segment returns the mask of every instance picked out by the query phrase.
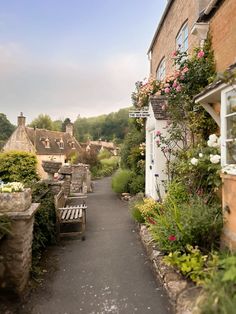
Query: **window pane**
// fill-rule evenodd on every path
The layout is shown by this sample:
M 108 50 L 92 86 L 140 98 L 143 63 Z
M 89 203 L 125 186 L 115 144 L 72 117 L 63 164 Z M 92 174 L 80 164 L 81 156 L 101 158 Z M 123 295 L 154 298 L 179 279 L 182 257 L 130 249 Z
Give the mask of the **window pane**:
M 236 114 L 232 116 L 226 118 L 227 128 L 227 134 L 226 138 L 228 139 L 232 139 L 236 138 Z
M 230 142 L 227 142 L 226 145 L 226 163 L 229 164 L 235 164 L 236 162 L 236 142 L 234 141 Z

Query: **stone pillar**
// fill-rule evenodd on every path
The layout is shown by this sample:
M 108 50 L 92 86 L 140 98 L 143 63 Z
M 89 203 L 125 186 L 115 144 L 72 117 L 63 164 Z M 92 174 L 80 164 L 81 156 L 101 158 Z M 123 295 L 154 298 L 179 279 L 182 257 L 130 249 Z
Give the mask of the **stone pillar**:
M 37 203 L 29 204 L 29 207 L 22 211 L 17 211 L 17 207 L 14 201 L 9 200 L 9 204 L 12 205 L 11 211 L 0 211 L 0 215 L 5 215 L 9 217 L 11 221 L 11 233 L 0 240 L 0 289 L 5 289 L 13 291 L 20 295 L 24 290 L 27 284 L 29 278 L 32 259 L 32 245 L 33 235 L 34 215 L 40 204 Z M 11 197 L 11 194 L 17 194 L 21 192 L 9 193 L 8 197 Z M 1 195 L 6 193 L 0 193 Z
M 71 193 L 83 193 L 83 182 L 85 181 L 86 173 L 86 168 L 84 164 L 79 164 L 77 165 L 72 165 L 72 174 L 71 189 Z

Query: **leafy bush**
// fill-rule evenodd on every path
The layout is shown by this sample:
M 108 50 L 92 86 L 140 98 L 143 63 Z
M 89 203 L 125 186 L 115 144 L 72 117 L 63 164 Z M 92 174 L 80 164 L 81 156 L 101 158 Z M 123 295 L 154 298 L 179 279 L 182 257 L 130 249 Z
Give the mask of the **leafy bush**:
M 112 158 L 112 156 L 111 152 L 106 149 L 101 150 L 98 154 L 98 159 L 100 160 L 105 159 L 109 159 L 111 156 Z
M 0 177 L 2 181 L 9 182 L 19 182 L 28 183 L 34 181 L 38 179 L 37 170 L 36 172 L 37 159 L 35 155 L 30 153 L 17 151 L 12 151 L 10 152 L 0 153 Z
M 10 218 L 5 215 L 1 216 L 0 217 L 0 240 L 4 235 L 12 233 L 11 232 L 11 222 Z
M 142 192 L 144 192 L 145 186 L 145 179 L 144 175 L 136 175 L 134 172 L 131 177 L 132 180 L 130 181 L 129 186 L 129 192 L 134 195 L 135 194 Z
M 204 255 L 201 252 L 198 247 L 193 247 L 187 244 L 185 253 L 178 251 L 171 252 L 169 255 L 164 257 L 164 260 L 167 265 L 171 265 L 178 268 L 182 274 L 190 278 L 194 282 L 198 284 L 204 284 L 206 280 L 210 278 L 217 268 L 218 262 L 218 255 L 214 254 Z
M 230 314 L 235 313 L 236 303 L 236 287 L 235 283 L 236 279 L 236 255 L 228 255 L 220 258 L 217 271 L 212 274 L 211 279 L 207 281 L 204 287 L 204 293 L 199 306 L 200 313 L 205 314 L 205 313 L 210 314 Z
M 35 215 L 35 218 L 33 234 L 32 255 L 33 259 L 32 272 L 35 276 L 35 270 L 37 270 L 39 261 L 41 257 L 42 252 L 48 245 L 56 243 L 56 214 L 54 202 L 54 197 L 52 193 L 49 189 L 47 184 L 42 182 L 38 182 L 37 184 L 32 185 L 32 198 L 33 202 L 39 202 L 40 206 L 38 210 Z
M 204 200 L 197 196 L 192 198 L 187 202 L 183 203 L 182 205 L 177 203 L 169 197 L 168 199 L 168 203 L 164 203 L 162 212 L 155 217 L 156 224 L 151 224 L 150 229 L 153 237 L 158 243 L 161 249 L 165 251 L 169 251 L 180 250 L 184 252 L 186 245 L 198 246 L 203 250 L 209 250 L 213 247 L 218 247 L 219 245 L 221 231 L 223 222 L 220 204 L 215 203 L 210 205 L 205 203 Z
M 129 183 L 132 175 L 132 171 L 129 170 L 119 169 L 115 174 L 112 179 L 112 189 L 117 193 L 129 192 Z

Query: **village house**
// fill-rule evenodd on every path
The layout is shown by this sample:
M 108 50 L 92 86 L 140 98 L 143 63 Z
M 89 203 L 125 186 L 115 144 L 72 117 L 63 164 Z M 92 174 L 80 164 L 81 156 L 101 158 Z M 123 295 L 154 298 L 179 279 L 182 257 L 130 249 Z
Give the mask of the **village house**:
M 209 113 L 217 123 L 219 127 L 221 138 L 221 151 L 222 181 L 223 183 L 222 190 L 224 221 L 224 227 L 222 235 L 222 244 L 227 246 L 234 251 L 236 250 L 236 199 L 235 195 L 236 185 L 236 94 L 236 16 L 236 1 L 232 0 L 222 1 L 216 0 L 210 2 L 197 21 L 196 26 L 203 25 L 207 26 L 212 37 L 212 46 L 214 53 L 216 64 L 216 71 L 221 74 L 216 81 L 209 85 L 199 94 L 195 98 L 195 102 L 201 104 Z
M 193 34 L 192 30 L 200 15 L 209 2 L 205 0 L 189 0 L 187 4 L 185 0 L 169 0 L 155 33 L 148 51 L 150 63 L 150 77 L 161 81 L 174 72 L 173 59 L 173 52 L 178 49 L 182 52 L 186 52 L 190 55 L 194 48 L 202 44 L 202 40 L 206 39 L 207 31 L 201 38 Z M 156 144 L 156 135 L 158 131 L 162 136 L 166 136 L 167 117 L 164 113 L 160 114 L 163 110 L 163 106 L 165 106 L 165 101 L 161 98 L 155 96 L 150 99 L 149 106 L 149 116 L 146 122 L 146 167 L 145 194 L 155 199 L 160 199 L 165 193 L 165 187 L 168 179 L 166 171 L 166 158 L 161 150 Z
M 18 125 L 16 129 L 3 147 L 3 151 L 7 152 L 8 151 L 16 150 L 34 153 L 36 154 L 38 161 L 38 172 L 40 177 L 44 178 L 48 177 L 42 167 L 42 161 L 51 161 L 49 160 L 60 162 L 64 164 L 67 162 L 73 153 L 79 153 L 81 150 L 81 146 L 78 142 L 73 135 L 73 124 L 69 123 L 66 127 L 66 132 L 61 132 L 35 128 L 31 128 L 26 126 L 26 119 L 22 113 L 18 117 Z
M 113 142 L 109 142 L 100 140 L 94 141 L 89 140 L 88 142 L 83 144 L 83 148 L 84 147 L 86 151 L 94 150 L 97 153 L 102 152 L 100 151 L 106 150 L 112 154 L 110 155 L 117 156 L 118 152 L 118 150 L 116 146 Z

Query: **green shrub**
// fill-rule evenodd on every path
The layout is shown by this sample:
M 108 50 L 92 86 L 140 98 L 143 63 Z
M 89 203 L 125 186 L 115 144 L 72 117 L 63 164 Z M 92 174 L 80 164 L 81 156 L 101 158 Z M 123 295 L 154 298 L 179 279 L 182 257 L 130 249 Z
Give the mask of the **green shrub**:
M 17 151 L 12 151 L 10 152 L 0 153 L 0 179 L 6 182 L 19 182 L 28 183 L 34 181 L 38 179 L 37 170 L 36 172 L 37 159 L 35 155 L 30 153 Z
M 129 185 L 129 192 L 134 195 L 141 192 L 144 192 L 145 188 L 145 179 L 144 175 L 136 175 L 134 172 L 131 177 L 131 179 Z
M 54 196 L 49 189 L 47 184 L 42 182 L 38 182 L 32 186 L 32 198 L 33 202 L 39 202 L 40 206 L 38 210 L 35 215 L 34 229 L 33 232 L 32 255 L 33 259 L 32 264 L 32 273 L 34 277 L 36 270 L 38 270 L 38 266 L 41 255 L 45 248 L 49 245 L 56 243 L 56 214 L 54 202 Z
M 129 192 L 129 183 L 132 175 L 132 171 L 125 169 L 119 169 L 115 174 L 112 179 L 112 189 L 117 193 Z
M 98 159 L 100 160 L 105 159 L 109 159 L 111 156 L 112 158 L 112 156 L 111 152 L 106 149 L 101 150 L 98 154 Z
M 4 215 L 2 216 L 0 216 L 0 239 L 5 235 L 10 234 L 11 232 L 11 222 L 10 218 Z
M 201 314 L 230 314 L 235 313 L 236 303 L 236 284 L 235 286 L 236 278 L 236 255 L 230 255 L 225 257 L 221 257 L 218 265 L 218 269 L 207 282 L 204 287 L 203 296 L 199 305 L 199 309 Z
M 138 193 L 134 198 L 134 199 L 129 202 L 129 209 L 131 213 L 131 215 L 136 222 L 140 223 L 144 223 L 145 221 L 145 219 L 142 214 L 140 210 L 140 208 L 143 204 L 144 203 L 143 198 L 143 193 Z
M 185 276 L 190 278 L 191 280 L 199 285 L 203 285 L 212 275 L 216 271 L 218 264 L 218 255 L 212 253 L 208 255 L 203 255 L 201 251 L 200 251 L 198 247 L 193 247 L 190 245 L 186 245 L 186 252 L 175 251 L 168 254 L 170 255 L 164 257 L 164 260 L 167 265 L 171 265 L 179 269 L 180 272 Z
M 157 224 L 149 226 L 154 238 L 158 243 L 159 247 L 163 250 L 168 252 L 178 250 L 184 251 L 186 246 L 186 245 L 199 246 L 200 249 L 204 251 L 219 246 L 220 236 L 223 222 L 220 204 L 215 203 L 210 205 L 205 203 L 204 200 L 199 197 L 192 197 L 189 201 L 182 204 L 178 204 L 169 197 L 168 199 L 168 203 L 164 203 L 162 212 L 155 217 Z

